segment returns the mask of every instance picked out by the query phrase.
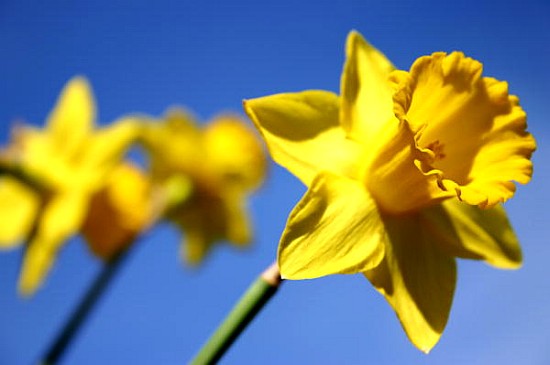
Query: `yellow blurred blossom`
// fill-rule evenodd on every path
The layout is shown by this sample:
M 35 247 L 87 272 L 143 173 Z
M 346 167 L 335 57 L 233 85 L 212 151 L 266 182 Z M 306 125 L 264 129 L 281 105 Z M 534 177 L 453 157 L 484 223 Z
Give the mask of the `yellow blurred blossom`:
M 355 31 L 348 36 L 346 51 L 347 57 L 342 76 L 340 96 L 327 91 L 312 90 L 296 93 L 279 94 L 245 101 L 245 109 L 263 135 L 273 159 L 301 179 L 309 187 L 307 192 L 291 213 L 279 244 L 278 261 L 282 276 L 289 279 L 303 279 L 335 274 L 363 273 L 392 306 L 409 338 L 420 349 L 427 352 L 438 342 L 447 322 L 456 282 L 456 257 L 479 259 L 499 268 L 515 268 L 521 265 L 522 258 L 519 244 L 501 204 L 514 194 L 515 182 L 526 184 L 532 176 L 531 154 L 535 149 L 535 140 L 526 130 L 526 116 L 515 96 L 508 94 L 507 83 L 482 76 L 482 64 L 458 52 L 434 54 L 416 59 L 409 72 L 397 71 L 384 55 L 370 45 Z
M 182 254 L 188 263 L 195 264 L 200 263 L 215 241 L 227 240 L 239 246 L 249 243 L 251 236 L 251 229 L 246 209 L 248 195 L 263 182 L 266 169 L 266 160 L 262 147 L 253 130 L 248 129 L 241 118 L 233 115 L 223 115 L 213 120 L 207 126 L 200 128 L 189 114 L 179 109 L 173 109 L 166 113 L 164 120 L 149 122 L 143 133 L 143 141 L 151 156 L 151 174 L 154 183 L 162 186 L 169 191 L 170 196 L 166 216 L 185 232 L 186 240 L 182 247 Z M 178 195 L 183 195 L 186 199 L 178 199 Z
M 87 214 L 90 198 L 103 187 L 107 178 L 115 166 L 119 164 L 127 148 L 136 139 L 139 128 L 132 121 L 122 121 L 102 129 L 94 130 L 95 108 L 92 93 L 87 81 L 81 77 L 75 77 L 67 83 L 47 121 L 43 130 L 25 126 L 16 129 L 11 144 L 1 152 L 2 169 L 14 171 L 14 177 L 4 175 L 0 182 L 0 194 L 3 198 L 0 207 L 0 221 L 7 222 L 1 226 L 0 247 L 12 247 L 28 239 L 19 282 L 19 291 L 24 295 L 31 295 L 42 282 L 50 269 L 61 245 L 70 237 L 78 232 Z M 18 202 L 16 210 L 9 203 L 10 199 Z

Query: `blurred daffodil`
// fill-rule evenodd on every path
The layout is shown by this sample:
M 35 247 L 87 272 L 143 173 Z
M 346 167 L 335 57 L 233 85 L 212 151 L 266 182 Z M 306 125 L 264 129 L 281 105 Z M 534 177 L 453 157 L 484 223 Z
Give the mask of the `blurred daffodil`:
M 282 276 L 289 279 L 307 279 L 333 274 L 363 273 L 386 298 L 396 312 L 410 340 L 420 349 L 427 352 L 437 343 L 447 322 L 456 282 L 456 257 L 479 259 L 499 268 L 515 268 L 521 265 L 522 258 L 519 244 L 501 204 L 512 196 L 515 190 L 514 181 L 524 184 L 530 180 L 532 173 L 531 155 L 535 148 L 535 140 L 526 131 L 526 116 L 515 96 L 509 95 L 506 83 L 482 76 L 482 64 L 456 51 L 450 54 L 438 53 L 416 59 L 409 72 L 397 71 L 384 55 L 367 43 L 360 34 L 353 32 L 348 37 L 340 96 L 326 91 L 310 91 L 274 95 L 245 101 L 245 109 L 263 135 L 273 159 L 301 179 L 309 187 L 307 192 L 291 213 L 279 245 L 278 258 Z
M 248 195 L 263 182 L 266 169 L 266 160 L 262 147 L 253 130 L 248 129 L 241 118 L 231 115 L 220 116 L 201 129 L 189 114 L 179 109 L 173 109 L 166 114 L 163 121 L 150 121 L 144 129 L 143 142 L 151 156 L 151 173 L 154 184 L 163 186 L 168 200 L 166 216 L 184 230 L 186 237 L 185 242 L 182 246 L 182 256 L 191 264 L 199 264 L 216 241 L 227 240 L 239 246 L 247 245 L 251 238 L 251 229 L 246 209 Z
M 19 291 L 25 295 L 32 294 L 42 282 L 50 269 L 61 245 L 70 237 L 78 232 L 86 216 L 91 197 L 103 187 L 110 173 L 120 162 L 127 148 L 136 139 L 139 128 L 131 121 L 121 121 L 102 129 L 94 130 L 95 106 L 91 90 L 85 78 L 77 77 L 69 81 L 62 92 L 55 107 L 51 113 L 43 130 L 30 127 L 16 128 L 12 142 L 1 153 L 2 170 L 14 172 L 14 177 L 5 174 L 0 181 L 0 195 L 3 201 L 0 205 L 1 227 L 0 239 L 2 247 L 12 247 L 28 239 L 19 284 Z

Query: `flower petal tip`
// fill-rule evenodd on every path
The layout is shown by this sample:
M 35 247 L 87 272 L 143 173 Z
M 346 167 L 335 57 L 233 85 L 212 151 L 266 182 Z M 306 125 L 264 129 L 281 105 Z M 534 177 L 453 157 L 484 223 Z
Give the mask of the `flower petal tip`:
M 23 275 L 19 280 L 17 290 L 19 295 L 24 298 L 30 298 L 36 291 L 39 285 L 39 283 L 35 280 L 34 280 L 27 275 Z

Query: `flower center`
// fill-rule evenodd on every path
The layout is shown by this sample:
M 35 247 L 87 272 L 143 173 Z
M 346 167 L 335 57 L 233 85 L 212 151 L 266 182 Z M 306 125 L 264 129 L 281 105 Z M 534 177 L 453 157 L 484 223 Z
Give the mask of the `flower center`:
M 429 144 L 424 148 L 418 148 L 414 134 L 406 121 L 399 122 L 397 127 L 393 133 L 387 133 L 384 145 L 367 168 L 363 179 L 369 191 L 377 202 L 381 210 L 387 214 L 394 215 L 404 214 L 418 210 L 437 203 L 444 199 L 455 195 L 438 186 L 437 171 L 432 168 L 432 164 L 439 160 L 445 158 L 444 145 L 437 140 Z

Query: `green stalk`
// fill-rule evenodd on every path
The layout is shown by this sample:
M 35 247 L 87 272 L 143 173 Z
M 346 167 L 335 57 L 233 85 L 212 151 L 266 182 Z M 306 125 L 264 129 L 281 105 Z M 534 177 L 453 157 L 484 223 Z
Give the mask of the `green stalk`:
M 190 363 L 190 365 L 204 365 L 215 364 L 224 354 L 247 326 L 255 317 L 263 307 L 276 292 L 281 282 L 279 271 L 275 262 L 260 275 L 244 294 L 226 318 Z
M 130 244 L 127 248 L 123 249 L 108 262 L 105 264 L 80 302 L 71 315 L 68 320 L 51 345 L 43 358 L 39 363 L 42 365 L 54 365 L 58 363 L 71 343 L 96 304 L 103 294 L 114 277 L 127 255 L 131 246 Z

